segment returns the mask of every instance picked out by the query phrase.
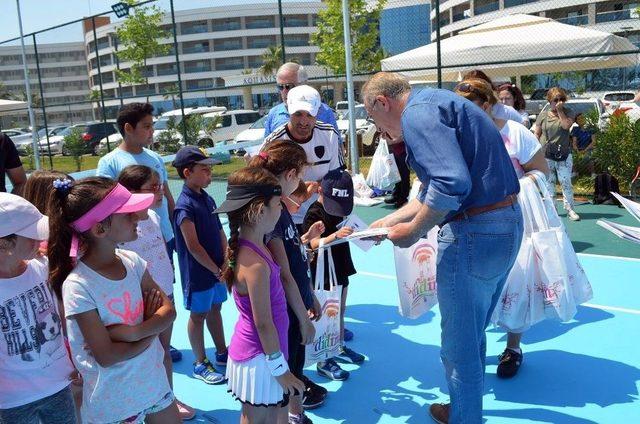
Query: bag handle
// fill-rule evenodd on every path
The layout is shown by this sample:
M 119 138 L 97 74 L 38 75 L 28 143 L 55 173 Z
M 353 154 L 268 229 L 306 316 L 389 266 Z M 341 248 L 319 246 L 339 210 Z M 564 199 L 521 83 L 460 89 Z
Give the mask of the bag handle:
M 379 141 L 379 147 L 383 154 L 388 155 L 389 153 L 388 145 L 386 139 L 382 138 Z
M 329 276 L 329 287 L 330 291 L 333 291 L 337 286 L 337 274 L 336 276 L 334 261 L 332 255 L 331 247 L 328 247 L 326 250 L 328 249 L 328 252 L 326 253 L 327 257 Z
M 317 250 L 316 265 L 316 269 L 314 285 L 314 290 L 320 290 L 324 285 L 324 268 L 325 256 L 324 239 L 320 237 L 319 246 Z

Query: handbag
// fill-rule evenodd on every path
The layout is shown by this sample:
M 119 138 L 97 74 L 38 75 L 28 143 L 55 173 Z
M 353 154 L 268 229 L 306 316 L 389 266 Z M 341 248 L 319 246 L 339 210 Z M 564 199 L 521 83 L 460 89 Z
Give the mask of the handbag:
M 541 120 L 542 124 L 542 129 L 545 135 L 546 142 L 544 146 L 544 152 L 545 158 L 551 160 L 560 162 L 566 160 L 571 152 L 570 144 L 565 143 L 565 144 L 558 142 L 549 142 L 549 139 L 547 131 L 548 123 L 548 111 Z
M 341 301 L 342 289 L 337 283 L 337 279 L 333 259 L 330 248 L 325 248 L 322 238 L 317 252 L 316 267 L 316 271 L 314 283 L 314 294 L 320 304 L 322 313 L 321 318 L 317 321 L 312 322 L 315 329 L 315 337 L 312 343 L 305 346 L 305 367 L 321 362 L 338 355 L 341 347 L 340 330 Z M 325 260 L 328 260 L 329 284 L 329 290 L 324 290 L 325 284 Z
M 393 154 L 390 154 L 386 140 L 381 139 L 375 151 L 367 177 L 366 182 L 370 187 L 386 191 L 392 190 L 396 184 L 402 180 Z
M 400 248 L 394 245 L 394 256 L 399 297 L 399 314 L 408 318 L 415 319 L 421 316 L 437 304 L 437 288 L 436 275 L 437 253 L 437 236 L 439 228 L 434 226 L 429 232 L 426 238 L 422 238 L 413 245 L 407 248 Z

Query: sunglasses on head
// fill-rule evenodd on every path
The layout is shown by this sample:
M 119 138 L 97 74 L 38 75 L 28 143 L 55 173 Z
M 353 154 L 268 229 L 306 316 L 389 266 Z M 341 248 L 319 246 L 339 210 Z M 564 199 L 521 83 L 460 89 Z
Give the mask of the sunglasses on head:
M 468 83 L 461 83 L 456 86 L 455 91 L 473 94 L 480 98 L 483 102 L 487 102 L 488 100 L 487 96 L 479 90 L 472 85 Z
M 277 89 L 280 91 L 286 90 L 290 90 L 296 86 L 295 84 L 276 84 Z

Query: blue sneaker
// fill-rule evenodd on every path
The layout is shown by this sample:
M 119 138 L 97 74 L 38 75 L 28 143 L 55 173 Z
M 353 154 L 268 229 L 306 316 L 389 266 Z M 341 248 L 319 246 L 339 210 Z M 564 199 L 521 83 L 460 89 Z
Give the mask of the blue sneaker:
M 172 362 L 178 362 L 182 360 L 182 352 L 170 345 L 169 347 L 170 355 Z
M 365 359 L 364 355 L 360 354 L 345 346 L 342 346 L 341 352 L 337 355 L 334 359 L 339 362 L 353 364 L 359 364 L 363 363 Z
M 353 340 L 354 334 L 354 333 L 346 328 L 344 330 L 344 341 L 349 341 Z
M 193 378 L 199 379 L 208 384 L 212 384 L 212 385 L 224 383 L 226 379 L 224 375 L 216 371 L 216 370 L 206 357 L 203 363 L 194 363 Z
M 317 371 L 319 375 L 326 377 L 332 380 L 339 381 L 343 381 L 348 379 L 350 375 L 348 371 L 344 370 L 331 358 L 324 362 L 317 363 Z
M 219 354 L 216 352 L 215 356 L 216 358 L 215 364 L 219 366 L 226 366 L 227 364 L 228 355 L 228 351 L 223 352 L 225 353 Z

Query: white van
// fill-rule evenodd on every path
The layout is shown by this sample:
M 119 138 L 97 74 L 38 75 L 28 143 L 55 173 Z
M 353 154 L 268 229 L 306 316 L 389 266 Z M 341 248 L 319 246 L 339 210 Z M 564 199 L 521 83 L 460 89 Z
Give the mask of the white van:
M 220 116 L 221 120 L 215 133 L 211 135 L 202 135 L 202 141 L 206 140 L 208 144 L 214 144 L 223 141 L 227 142 L 233 140 L 236 135 L 248 128 L 261 117 L 258 111 L 252 110 L 235 110 L 233 111 L 227 111 L 207 113 L 202 116 L 206 119 L 214 119 Z

